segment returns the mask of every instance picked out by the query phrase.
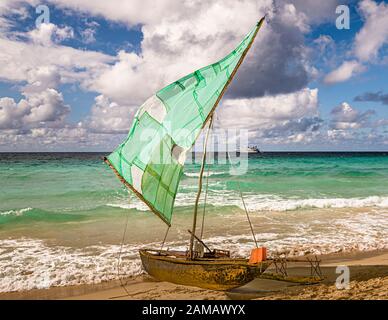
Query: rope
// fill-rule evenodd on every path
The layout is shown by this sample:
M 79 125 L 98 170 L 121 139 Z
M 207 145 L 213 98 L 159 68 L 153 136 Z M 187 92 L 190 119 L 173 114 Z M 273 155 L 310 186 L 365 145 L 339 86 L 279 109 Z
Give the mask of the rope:
M 204 224 L 205 220 L 206 204 L 207 204 L 208 188 L 209 176 L 210 166 L 208 166 L 207 176 L 206 181 L 206 185 L 205 194 L 203 210 L 202 219 L 201 231 L 200 238 L 201 239 L 203 238 Z
M 129 293 L 122 281 L 122 280 L 120 276 L 120 263 L 123 246 L 125 239 L 127 229 L 129 218 L 130 213 L 128 212 L 127 216 L 124 230 L 123 235 L 119 252 L 118 257 L 117 269 L 117 273 L 120 283 L 121 286 L 124 290 L 129 297 Z
M 241 187 L 240 181 L 238 181 L 239 190 L 241 199 L 244 207 L 244 209 L 246 213 L 247 219 L 249 223 L 251 231 L 256 247 L 257 249 L 258 247 L 258 245 L 253 228 L 249 215 L 243 196 L 242 192 Z
M 170 229 L 170 227 L 169 225 L 166 231 L 165 236 L 162 243 L 159 254 L 161 254 L 161 250 L 162 251 L 167 237 Z
M 243 205 L 247 218 L 253 238 L 254 242 L 255 242 L 256 248 L 258 248 L 258 244 L 256 239 L 254 231 L 249 214 L 246 206 L 242 191 L 241 186 L 241 184 L 239 180 L 238 181 L 238 186 L 239 192 Z M 228 150 L 227 154 L 229 159 L 230 159 L 230 155 Z M 230 163 L 233 167 L 232 161 L 230 161 Z

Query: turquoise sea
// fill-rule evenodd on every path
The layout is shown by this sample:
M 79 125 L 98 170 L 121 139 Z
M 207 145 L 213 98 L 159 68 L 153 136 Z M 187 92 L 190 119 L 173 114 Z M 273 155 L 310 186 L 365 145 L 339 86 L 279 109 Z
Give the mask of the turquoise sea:
M 101 159 L 104 153 L 2 153 L 0 160 L 0 292 L 86 283 L 94 283 L 117 278 L 117 264 L 126 222 L 128 226 L 122 251 L 121 274 L 136 275 L 142 272 L 136 250 L 142 247 L 159 246 L 167 227 L 124 187 Z M 211 164 L 207 170 L 209 177 L 207 208 L 205 218 L 204 239 L 209 245 L 232 250 L 233 255 L 248 256 L 253 244 L 239 192 L 240 185 L 252 220 L 259 243 L 268 247 L 269 252 L 284 251 L 292 255 L 311 253 L 326 253 L 342 251 L 383 249 L 388 247 L 388 153 L 266 153 L 249 155 L 247 172 L 242 175 L 231 175 L 229 164 Z M 166 242 L 166 247 L 186 249 L 190 235 L 185 231 L 191 227 L 193 206 L 197 187 L 199 164 L 187 163 L 176 201 L 172 227 Z

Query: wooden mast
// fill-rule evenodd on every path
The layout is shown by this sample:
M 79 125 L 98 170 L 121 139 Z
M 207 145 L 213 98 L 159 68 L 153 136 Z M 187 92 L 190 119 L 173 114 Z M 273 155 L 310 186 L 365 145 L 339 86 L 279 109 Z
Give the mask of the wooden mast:
M 190 259 L 194 258 L 193 255 L 193 249 L 194 239 L 196 238 L 195 234 L 197 221 L 198 210 L 198 206 L 202 190 L 202 186 L 203 174 L 206 162 L 207 146 L 207 144 L 211 129 L 213 121 L 213 114 L 210 118 L 210 121 L 205 140 L 204 145 L 203 152 L 202 161 L 199 179 L 198 182 L 198 190 L 196 198 L 194 210 L 193 225 L 191 233 L 190 243 L 189 256 Z
M 210 121 L 208 129 L 205 140 L 201 168 L 198 182 L 199 186 L 196 198 L 194 210 L 193 224 L 191 232 L 190 244 L 189 251 L 189 258 L 192 259 L 194 258 L 194 254 L 193 250 L 196 230 L 197 218 L 198 212 L 198 208 L 200 197 L 202 190 L 202 183 L 204 170 L 206 161 L 207 143 L 209 135 L 213 120 L 213 117 L 215 110 L 226 91 L 227 90 L 237 71 L 243 62 L 255 39 L 265 19 L 265 16 L 257 23 L 257 27 L 251 41 L 240 58 L 235 68 L 227 82 L 209 114 L 204 123 L 203 128 L 206 126 L 207 122 Z

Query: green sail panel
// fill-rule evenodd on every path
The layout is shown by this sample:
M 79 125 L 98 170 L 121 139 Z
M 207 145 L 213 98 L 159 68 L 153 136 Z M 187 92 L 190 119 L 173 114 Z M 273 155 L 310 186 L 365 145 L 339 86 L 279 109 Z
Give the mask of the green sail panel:
M 261 24 L 262 20 L 243 40 L 235 50 L 218 62 L 196 71 L 178 80 L 159 91 L 147 100 L 139 109 L 135 116 L 127 138 L 116 150 L 107 157 L 106 161 L 126 185 L 158 216 L 167 224 L 171 224 L 172 214 L 177 191 L 182 174 L 187 152 L 191 149 L 214 109 L 254 39 Z

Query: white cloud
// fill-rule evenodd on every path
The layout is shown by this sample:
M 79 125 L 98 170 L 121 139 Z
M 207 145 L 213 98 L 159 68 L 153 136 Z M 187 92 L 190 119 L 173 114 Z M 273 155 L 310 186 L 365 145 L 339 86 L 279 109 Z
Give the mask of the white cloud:
M 155 1 L 153 0 L 133 0 L 129 1 L 115 0 L 105 1 L 107 0 L 85 0 L 81 1 L 77 0 L 48 0 L 48 2 L 62 8 L 68 8 L 78 12 L 83 12 L 88 13 L 94 16 L 101 16 L 109 20 L 124 23 L 130 26 L 138 24 L 157 23 L 159 22 L 167 16 L 172 16 L 185 13 L 186 4 L 191 2 L 193 4 L 198 1 L 172 0 Z
M 91 110 L 91 113 L 87 120 L 85 124 L 92 132 L 99 133 L 128 133 L 132 120 L 136 108 L 132 107 L 125 106 L 121 106 L 115 102 L 111 102 L 108 98 L 102 95 L 100 95 L 95 98 L 95 103 Z
M 325 83 L 331 84 L 348 80 L 355 75 L 364 71 L 367 69 L 366 64 L 369 63 L 379 63 L 378 55 L 379 51 L 384 45 L 388 43 L 388 5 L 383 2 L 379 3 L 372 0 L 364 0 L 359 3 L 358 9 L 365 21 L 360 31 L 356 35 L 353 45 L 353 49 L 348 53 L 355 58 L 350 61 L 345 61 L 336 69 L 328 74 L 324 79 Z
M 297 92 L 288 94 L 284 94 L 273 96 L 266 96 L 258 98 L 244 99 L 226 99 L 219 108 L 217 113 L 223 126 L 228 127 L 261 127 L 262 125 L 271 124 L 292 119 L 297 119 L 306 116 L 318 116 L 318 89 L 312 89 L 306 88 Z
M 51 46 L 45 46 L 37 44 L 11 40 L 0 37 L 0 66 L 0 79 L 17 82 L 28 81 L 30 73 L 35 71 L 43 67 L 56 68 L 61 77 L 61 82 L 64 83 L 90 80 L 91 78 L 100 73 L 107 67 L 107 63 L 115 61 L 115 58 L 98 52 L 79 50 L 70 47 L 57 45 Z
M 51 46 L 64 40 L 74 37 L 74 32 L 72 28 L 68 26 L 61 28 L 54 24 L 50 23 L 41 23 L 39 27 L 32 30 L 28 33 L 29 38 L 31 39 L 33 43 L 44 46 Z
M 158 73 L 146 66 L 144 68 L 144 62 L 141 57 L 140 57 L 134 53 L 128 53 L 124 51 L 120 51 L 118 54 L 118 62 L 100 74 L 96 79 L 91 81 L 89 88 L 101 93 L 110 98 L 121 103 L 136 103 L 140 105 L 145 98 L 153 92 L 160 88 L 162 86 Z
M 306 141 L 312 132 L 317 130 L 322 121 L 319 117 L 318 106 L 318 89 L 312 89 L 306 88 L 297 92 L 288 94 L 284 94 L 273 96 L 266 96 L 258 98 L 244 99 L 226 99 L 217 110 L 217 125 L 223 128 L 249 129 L 250 133 L 250 139 L 256 141 L 258 140 L 269 139 L 271 143 L 276 143 L 276 139 L 284 143 L 287 139 L 291 142 L 297 142 Z
M 324 82 L 328 84 L 338 83 L 339 82 L 343 82 L 349 79 L 356 74 L 357 74 L 366 70 L 366 68 L 356 60 L 351 60 L 353 61 L 346 61 L 341 64 L 338 68 L 326 75 L 325 79 L 324 77 Z
M 143 36 L 140 53 L 120 51 L 114 56 L 88 51 L 74 49 L 60 44 L 63 40 L 74 37 L 73 29 L 49 24 L 22 35 L 10 37 L 5 30 L 0 37 L 0 79 L 18 83 L 25 98 L 18 102 L 10 98 L 1 98 L 0 121 L 0 145 L 7 141 L 26 145 L 34 141 L 47 146 L 63 145 L 104 146 L 108 149 L 121 141 L 118 134 L 127 133 L 134 112 L 143 101 L 157 90 L 192 71 L 215 61 L 227 54 L 266 12 L 269 19 L 260 32 L 256 42 L 219 109 L 220 125 L 251 129 L 253 138 L 275 143 L 306 143 L 317 137 L 317 131 L 322 124 L 318 110 L 318 90 L 305 88 L 316 70 L 311 66 L 310 51 L 305 44 L 305 35 L 314 25 L 334 18 L 335 0 L 317 2 L 312 0 L 274 1 L 245 0 L 237 1 L 230 0 L 203 2 L 196 0 L 168 0 L 164 1 L 136 0 L 126 2 L 97 0 L 47 0 L 48 5 L 71 10 L 75 13 L 102 17 L 128 26 L 141 25 Z M 98 95 L 88 117 L 77 125 L 70 125 L 64 120 L 69 111 L 58 89 L 63 83 L 77 83 L 85 90 L 96 91 Z M 382 37 L 378 36 L 362 54 L 354 45 L 354 56 L 326 77 L 327 83 L 343 81 L 364 70 L 362 56 L 370 60 L 378 54 Z M 4 31 L 11 22 L 4 13 L 12 7 L 23 15 L 22 3 L 38 4 L 39 0 L 4 0 L 0 5 L 0 29 Z M 346 131 L 334 128 L 357 126 L 361 118 L 350 119 L 340 118 L 339 113 L 333 116 L 333 132 Z M 90 25 L 80 34 L 84 43 L 94 43 L 96 26 Z M 366 7 L 373 1 L 363 1 L 359 9 L 365 11 L 366 20 L 364 28 L 368 28 L 369 18 L 379 13 Z M 324 50 L 332 44 L 332 39 L 322 38 L 315 44 Z M 2 11 L 2 3 L 7 3 L 8 9 Z M 23 37 L 30 42 L 20 41 Z M 363 39 L 360 32 L 357 38 Z
M 236 97 L 252 97 L 272 94 L 293 92 L 302 89 L 307 83 L 314 70 L 309 64 L 308 51 L 304 44 L 304 33 L 309 30 L 305 13 L 296 10 L 294 4 L 278 2 L 275 9 L 272 1 L 260 1 L 243 0 L 239 2 L 228 0 L 207 3 L 184 1 L 178 6 L 183 8 L 166 15 L 162 20 L 147 21 L 142 27 L 144 39 L 141 44 L 141 55 L 122 51 L 118 53 L 116 64 L 101 74 L 95 81 L 91 81 L 89 88 L 97 91 L 121 104 L 140 104 L 155 91 L 195 70 L 214 62 L 229 53 L 264 14 L 268 14 L 270 22 L 264 24 L 256 42 L 236 78 L 236 83 L 230 89 L 228 95 Z
M 245 0 L 239 3 L 228 0 L 208 3 L 184 1 L 175 1 L 173 7 L 156 4 L 163 11 L 163 19 L 145 20 L 142 29 L 144 39 L 141 45 L 141 55 L 119 51 L 118 56 L 118 62 L 105 72 L 92 84 L 91 88 L 120 103 L 133 103 L 140 104 L 155 91 L 185 75 L 193 71 L 218 60 L 231 51 L 264 13 L 265 4 L 271 5 L 271 0 L 257 6 L 254 1 Z M 233 18 L 233 24 L 230 23 Z
M 62 94 L 54 89 L 45 89 L 47 90 L 36 93 L 28 94 L 25 99 L 22 99 L 18 102 L 11 98 L 0 98 L 0 129 L 16 129 L 23 130 L 45 126 L 50 127 L 63 126 L 65 118 L 70 113 L 70 107 L 64 103 Z
M 25 94 L 37 93 L 42 91 L 48 88 L 57 88 L 61 81 L 60 71 L 59 73 L 58 67 L 50 65 L 48 66 L 40 66 L 34 69 L 29 70 L 27 73 L 27 80 L 26 78 L 28 84 L 22 89 Z
M 290 3 L 286 3 L 281 9 L 278 14 L 281 16 L 281 20 L 285 22 L 287 24 L 291 26 L 292 25 L 297 26 L 297 27 L 301 32 L 306 33 L 310 31 L 310 27 L 308 23 L 308 19 L 306 15 L 303 11 L 297 11 L 297 10 L 294 4 Z
M 332 128 L 339 130 L 356 129 L 364 127 L 369 125 L 369 121 L 371 116 L 375 114 L 375 112 L 371 110 L 365 111 L 366 112 L 361 112 L 355 109 L 346 102 L 343 103 L 336 107 L 331 111 L 332 119 Z
M 364 17 L 365 21 L 363 28 L 356 34 L 354 52 L 356 57 L 362 61 L 369 61 L 377 58 L 379 49 L 384 45 L 388 43 L 388 4 L 381 2 L 379 4 L 371 0 L 364 0 L 360 2 L 359 7 L 361 13 Z

